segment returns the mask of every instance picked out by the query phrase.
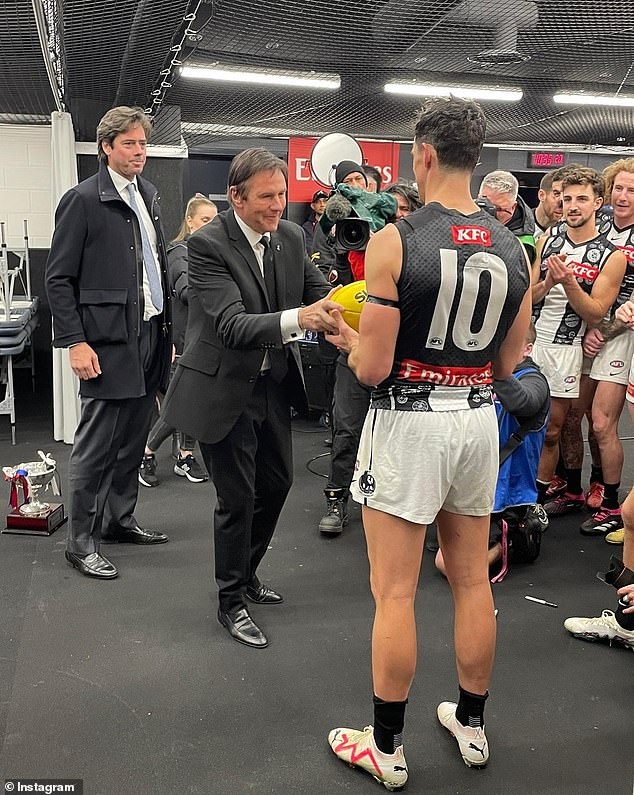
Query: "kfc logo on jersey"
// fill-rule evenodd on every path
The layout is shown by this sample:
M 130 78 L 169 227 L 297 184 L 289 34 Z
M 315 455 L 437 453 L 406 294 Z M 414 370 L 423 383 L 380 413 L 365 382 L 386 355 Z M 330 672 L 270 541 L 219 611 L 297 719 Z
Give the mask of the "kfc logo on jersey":
M 577 262 L 571 262 L 572 271 L 576 278 L 581 279 L 592 284 L 599 274 L 599 268 L 594 267 Z
M 623 252 L 628 262 L 634 263 L 634 247 L 630 246 L 618 246 L 617 244 L 616 248 L 622 252 Z
M 476 244 L 489 247 L 491 244 L 491 239 L 490 230 L 477 226 L 452 226 L 452 230 L 453 240 L 455 244 Z

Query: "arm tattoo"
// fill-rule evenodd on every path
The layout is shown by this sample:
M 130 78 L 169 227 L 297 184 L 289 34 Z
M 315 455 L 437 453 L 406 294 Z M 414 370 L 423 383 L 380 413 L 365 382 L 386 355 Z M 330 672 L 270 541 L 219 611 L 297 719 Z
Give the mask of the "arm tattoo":
M 627 330 L 628 326 L 614 316 L 612 319 L 602 321 L 597 328 L 606 342 L 609 340 L 619 336 Z

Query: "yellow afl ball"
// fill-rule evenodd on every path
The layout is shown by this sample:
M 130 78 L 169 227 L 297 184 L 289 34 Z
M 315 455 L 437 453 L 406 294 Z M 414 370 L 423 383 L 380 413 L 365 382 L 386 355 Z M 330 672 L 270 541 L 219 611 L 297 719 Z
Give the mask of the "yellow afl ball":
M 358 331 L 361 312 L 368 296 L 367 293 L 365 280 L 359 280 L 344 286 L 340 289 L 332 296 L 332 300 L 343 306 L 342 316 L 345 322 L 354 330 Z

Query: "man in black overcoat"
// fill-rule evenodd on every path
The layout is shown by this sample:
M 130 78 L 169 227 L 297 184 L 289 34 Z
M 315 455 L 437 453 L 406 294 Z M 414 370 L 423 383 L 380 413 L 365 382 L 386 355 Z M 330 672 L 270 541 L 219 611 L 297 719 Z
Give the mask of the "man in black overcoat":
M 56 210 L 55 230 L 46 267 L 46 288 L 53 319 L 54 347 L 69 348 L 71 368 L 80 380 L 81 414 L 69 462 L 70 519 L 66 559 L 84 575 L 109 580 L 118 574 L 116 567 L 100 553 L 101 542 L 125 542 L 149 545 L 167 542 L 167 535 L 140 527 L 134 515 L 138 489 L 137 470 L 143 454 L 157 388 L 166 388 L 171 355 L 169 292 L 166 288 L 166 256 L 156 187 L 140 177 L 145 163 L 150 121 L 141 109 L 122 106 L 109 110 L 97 126 L 99 172 L 65 193 Z

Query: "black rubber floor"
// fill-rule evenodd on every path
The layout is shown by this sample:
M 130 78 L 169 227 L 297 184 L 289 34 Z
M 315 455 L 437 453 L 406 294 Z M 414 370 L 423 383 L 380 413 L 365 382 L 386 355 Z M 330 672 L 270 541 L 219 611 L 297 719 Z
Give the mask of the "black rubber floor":
M 170 544 L 150 549 L 125 545 L 108 547 L 107 553 L 120 569 L 119 579 L 100 583 L 81 576 L 64 562 L 64 529 L 49 538 L 0 535 L 0 777 L 83 779 L 85 795 L 205 793 L 230 795 L 368 793 L 385 791 L 373 779 L 340 763 L 326 746 L 327 730 L 338 725 L 362 727 L 372 721 L 369 642 L 372 607 L 362 529 L 357 510 L 343 536 L 328 541 L 317 534 L 324 481 L 305 469 L 306 460 L 324 451 L 326 432 L 315 424 L 295 424 L 296 481 L 260 576 L 285 594 L 285 605 L 253 608 L 252 612 L 270 637 L 270 648 L 256 651 L 236 644 L 217 623 L 215 590 L 212 575 L 212 486 L 192 484 L 172 474 L 167 443 L 159 458 L 160 487 L 141 490 L 138 515 L 144 526 L 169 532 Z M 418 601 L 419 665 L 407 713 L 405 744 L 412 793 L 558 794 L 632 793 L 633 652 L 575 640 L 561 627 L 565 616 L 594 615 L 614 606 L 614 592 L 594 578 L 615 548 L 578 534 L 578 516 L 554 520 L 544 540 L 542 556 L 535 565 L 515 568 L 494 590 L 499 626 L 497 661 L 486 714 L 492 761 L 483 772 L 466 768 L 452 739 L 435 721 L 436 703 L 457 697 L 452 645 L 452 609 L 448 586 L 433 569 L 431 553 L 424 562 Z M 53 453 L 65 478 L 69 448 L 52 442 L 47 399 L 20 409 L 17 447 L 10 447 L 6 417 L 0 417 L 0 452 L 3 466 L 31 459 L 39 448 Z M 627 440 L 624 491 L 633 480 L 632 443 Z M 524 600 L 530 594 L 559 604 L 556 610 Z M 325 473 L 327 462 L 318 459 L 313 466 Z

